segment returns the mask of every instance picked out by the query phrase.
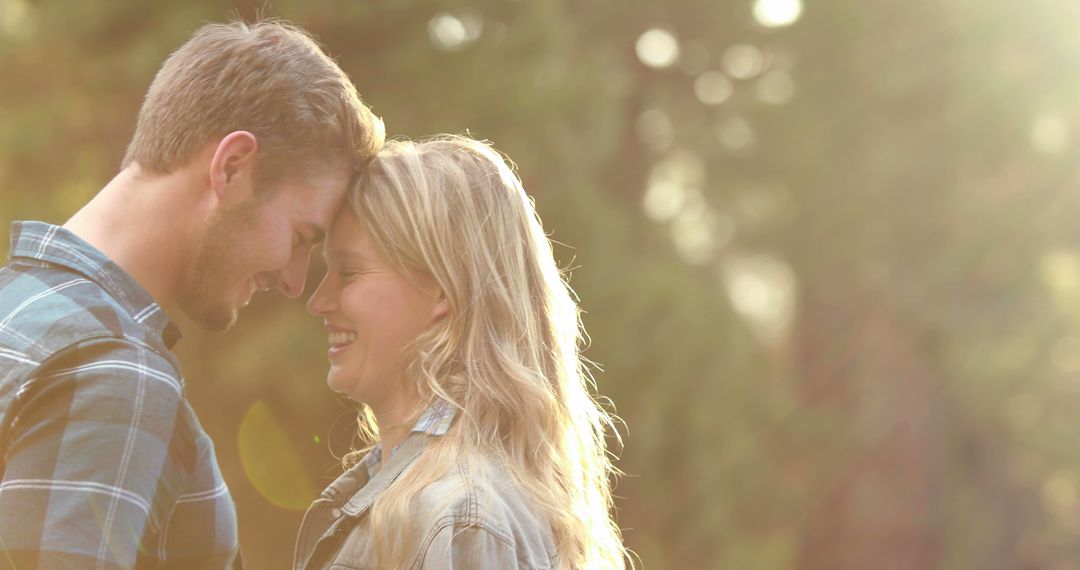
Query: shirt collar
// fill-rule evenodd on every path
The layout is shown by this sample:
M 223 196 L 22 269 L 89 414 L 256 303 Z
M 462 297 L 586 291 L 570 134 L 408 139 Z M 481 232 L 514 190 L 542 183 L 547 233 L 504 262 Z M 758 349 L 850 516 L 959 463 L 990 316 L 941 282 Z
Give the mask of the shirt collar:
M 360 513 L 368 499 L 372 500 L 387 486 L 423 451 L 428 441 L 428 436 L 441 436 L 447 432 L 457 412 L 456 408 L 448 402 L 440 399 L 427 408 L 417 421 L 408 437 L 392 451 L 386 466 L 381 465 L 382 449 L 379 443 L 367 453 L 362 460 L 348 469 L 334 481 L 322 492 L 321 497 L 337 505 L 350 496 L 349 503 L 353 506 L 342 509 L 353 514 Z
M 375 462 L 373 472 L 367 464 L 371 457 L 382 457 L 379 444 L 358 464 L 349 469 L 323 492 L 321 497 L 340 507 L 341 514 L 332 515 L 336 518 L 343 514 L 353 517 L 361 516 L 374 502 L 424 451 L 430 440 L 430 436 L 441 436 L 447 432 L 457 412 L 456 408 L 448 402 L 440 399 L 430 406 L 419 418 L 408 437 L 394 450 L 385 465 Z M 349 497 L 343 504 L 344 497 Z
M 180 330 L 168 317 L 151 295 L 128 274 L 97 249 L 63 227 L 37 221 L 17 221 L 12 224 L 10 251 L 10 258 L 15 259 L 34 260 L 66 268 L 81 273 L 99 285 L 123 307 L 135 321 L 149 328 L 171 349 L 181 337 Z
M 434 436 L 442 436 L 447 432 L 456 414 L 456 408 L 448 402 L 440 398 L 425 410 L 409 432 L 415 434 L 426 434 Z M 379 442 L 371 450 L 361 461 L 368 474 L 369 478 L 373 478 L 378 471 L 382 464 L 382 446 Z M 401 446 L 393 448 L 389 453 L 392 458 Z

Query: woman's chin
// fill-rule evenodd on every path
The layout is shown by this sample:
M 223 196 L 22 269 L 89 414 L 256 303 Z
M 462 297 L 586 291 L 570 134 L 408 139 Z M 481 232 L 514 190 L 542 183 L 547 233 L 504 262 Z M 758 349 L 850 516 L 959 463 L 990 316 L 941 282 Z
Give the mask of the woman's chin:
M 327 380 L 327 384 L 330 389 L 336 393 L 343 395 L 358 403 L 366 401 L 365 397 L 369 395 L 366 390 L 361 390 L 359 383 L 354 376 L 337 373 L 332 369 L 329 374 Z
M 327 385 L 334 392 L 351 397 L 351 383 L 346 380 L 341 374 L 335 374 L 335 370 L 331 370 L 327 378 Z

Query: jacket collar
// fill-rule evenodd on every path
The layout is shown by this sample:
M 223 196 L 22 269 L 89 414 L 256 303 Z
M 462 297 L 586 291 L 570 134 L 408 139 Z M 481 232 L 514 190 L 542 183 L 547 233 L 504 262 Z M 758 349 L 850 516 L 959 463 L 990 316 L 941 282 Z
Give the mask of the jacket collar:
M 335 502 L 339 501 L 341 497 L 350 497 L 340 508 L 342 512 L 352 517 L 360 517 L 386 489 L 419 457 L 427 445 L 430 435 L 420 432 L 412 432 L 402 443 L 384 466 L 370 479 L 366 467 L 362 461 L 353 466 L 327 487 L 322 496 Z
M 305 514 L 295 547 L 293 569 L 298 570 L 309 568 L 322 542 L 337 532 L 348 519 L 354 519 L 365 513 L 379 496 L 420 456 L 427 444 L 429 434 L 413 432 L 401 444 L 385 466 L 369 479 L 367 467 L 361 462 L 353 466 L 327 487 Z M 341 503 L 344 497 L 349 497 L 347 501 Z

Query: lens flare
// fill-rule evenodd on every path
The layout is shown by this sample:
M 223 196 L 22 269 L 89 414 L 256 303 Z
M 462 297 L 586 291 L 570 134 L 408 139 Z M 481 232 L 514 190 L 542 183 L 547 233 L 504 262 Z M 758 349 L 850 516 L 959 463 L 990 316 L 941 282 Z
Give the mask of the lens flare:
M 248 479 L 261 496 L 277 507 L 288 510 L 305 510 L 316 497 L 315 488 L 298 453 L 290 442 L 288 434 L 264 401 L 257 401 L 247 410 L 240 424 L 238 445 L 242 466 Z

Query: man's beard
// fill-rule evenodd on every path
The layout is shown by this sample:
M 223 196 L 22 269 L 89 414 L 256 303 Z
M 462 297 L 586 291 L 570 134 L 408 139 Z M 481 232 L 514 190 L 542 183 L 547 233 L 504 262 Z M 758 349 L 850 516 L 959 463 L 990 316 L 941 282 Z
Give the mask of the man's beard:
M 184 313 L 201 327 L 214 332 L 224 332 L 231 328 L 237 320 L 239 310 L 234 300 L 226 299 L 225 295 L 235 275 L 236 267 L 241 266 L 243 254 L 237 246 L 237 237 L 249 235 L 257 217 L 258 204 L 252 200 L 214 216 L 210 221 L 199 247 L 188 291 L 179 304 Z

